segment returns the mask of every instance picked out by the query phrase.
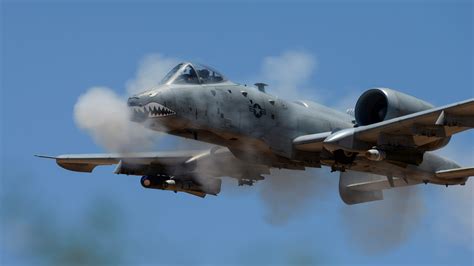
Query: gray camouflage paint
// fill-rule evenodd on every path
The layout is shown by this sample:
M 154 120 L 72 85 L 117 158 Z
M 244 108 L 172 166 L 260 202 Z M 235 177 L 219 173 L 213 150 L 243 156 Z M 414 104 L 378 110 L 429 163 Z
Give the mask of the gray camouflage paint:
M 293 140 L 299 136 L 326 132 L 333 132 L 354 127 L 355 118 L 349 115 L 310 101 L 290 102 L 254 88 L 226 81 L 222 83 L 212 84 L 165 84 L 129 98 L 128 105 L 135 111 L 132 120 L 142 123 L 153 130 L 162 131 L 182 137 L 194 139 L 226 147 L 239 159 L 250 163 L 266 165 L 270 167 L 296 169 L 303 169 L 307 167 L 319 167 L 321 162 L 325 165 L 332 166 L 334 170 L 343 170 L 347 168 L 338 168 L 339 162 L 334 154 L 301 151 L 294 148 Z M 427 181 L 440 184 L 455 184 L 464 183 L 466 179 L 440 180 L 434 176 L 435 171 L 443 169 L 460 168 L 457 164 L 434 154 L 425 153 L 421 165 L 396 165 L 385 162 L 374 162 L 360 156 L 351 155 L 356 163 L 351 163 L 350 170 L 368 172 L 381 175 L 389 173 L 402 177 L 408 177 L 418 182 Z M 404 105 L 409 107 L 412 101 L 418 112 L 421 100 L 401 93 Z M 158 103 L 167 113 L 162 116 L 153 117 L 149 108 Z M 391 116 L 396 116 L 397 110 L 389 110 Z M 425 109 L 433 106 L 426 103 Z M 393 94 L 398 92 L 389 90 Z

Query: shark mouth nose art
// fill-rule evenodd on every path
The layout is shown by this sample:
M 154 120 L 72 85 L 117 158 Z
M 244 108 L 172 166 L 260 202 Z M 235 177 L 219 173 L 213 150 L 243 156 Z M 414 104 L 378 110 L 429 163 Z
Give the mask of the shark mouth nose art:
M 150 102 L 152 103 L 149 103 L 144 106 L 134 106 L 130 108 L 132 108 L 135 115 L 145 116 L 146 115 L 151 118 L 160 117 L 164 117 L 174 115 L 175 113 L 174 111 L 160 104 L 154 102 Z

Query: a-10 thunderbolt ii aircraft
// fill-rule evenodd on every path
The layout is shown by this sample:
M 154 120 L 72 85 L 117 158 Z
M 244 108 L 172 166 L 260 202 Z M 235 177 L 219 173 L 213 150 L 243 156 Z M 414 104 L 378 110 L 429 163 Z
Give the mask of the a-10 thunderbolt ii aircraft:
M 255 88 L 232 82 L 212 68 L 193 63 L 180 63 L 167 74 L 159 85 L 128 99 L 132 120 L 150 129 L 214 144 L 214 148 L 204 151 L 162 152 L 119 154 L 78 154 L 53 157 L 59 165 L 68 170 L 90 173 L 96 166 L 118 164 L 114 173 L 141 176 L 142 187 L 174 191 L 180 191 L 203 197 L 207 194 L 217 195 L 221 188 L 221 177 L 237 178 L 239 185 L 251 185 L 270 173 L 270 168 L 281 168 L 303 170 L 307 167 L 329 166 L 333 171 L 340 171 L 339 192 L 343 202 L 353 204 L 383 199 L 383 189 L 421 184 L 464 185 L 470 176 L 474 175 L 474 167 L 465 168 L 432 152 L 447 145 L 452 135 L 474 127 L 474 98 L 441 107 L 436 107 L 412 96 L 387 88 L 370 89 L 361 95 L 352 112 L 344 113 L 310 101 L 290 102 L 265 92 L 265 84 L 257 83 Z

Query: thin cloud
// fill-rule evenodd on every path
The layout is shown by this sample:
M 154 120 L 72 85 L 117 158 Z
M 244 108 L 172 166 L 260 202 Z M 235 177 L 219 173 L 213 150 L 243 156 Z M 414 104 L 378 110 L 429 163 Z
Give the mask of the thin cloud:
M 145 56 L 141 61 L 137 70 L 135 77 L 131 79 L 126 82 L 126 90 L 128 94 L 136 94 L 149 89 L 158 85 L 162 79 L 173 67 L 179 63 L 178 59 L 164 56 L 158 53 L 154 53 Z
M 308 85 L 311 77 L 317 69 L 317 60 L 315 56 L 307 52 L 303 51 L 290 50 L 276 56 L 268 56 L 263 59 L 259 80 L 269 83 L 273 95 L 289 99 L 296 99 L 302 96 L 303 88 Z
M 458 243 L 464 243 L 474 249 L 474 214 L 473 210 L 474 192 L 474 186 L 472 177 L 467 181 L 465 186 L 453 186 L 446 188 L 437 189 L 434 195 L 441 206 L 437 207 L 444 210 L 444 215 L 438 217 L 433 224 L 433 230 L 437 233 L 442 234 L 447 241 Z M 441 155 L 456 161 L 465 167 L 470 167 L 474 166 L 474 151 L 469 148 L 469 144 L 454 141 L 445 148 L 437 153 Z
M 316 75 L 319 67 L 317 56 L 306 51 L 298 50 L 287 50 L 278 55 L 268 56 L 263 59 L 260 69 L 260 74 L 255 80 L 263 81 L 269 84 L 269 93 L 287 100 L 294 100 L 298 99 L 307 100 L 317 99 L 319 103 L 325 104 L 345 113 L 346 109 L 354 108 L 356 101 L 362 92 L 359 90 L 332 98 L 328 98 L 327 94 L 332 94 L 326 89 L 319 88 L 311 82 L 312 78 Z
M 316 199 L 322 199 L 328 195 L 327 193 L 335 190 L 328 174 L 324 169 L 311 169 L 309 168 L 305 171 L 301 171 L 281 169 L 272 169 L 271 174 L 264 179 L 260 185 L 259 196 L 262 201 L 265 211 L 264 218 L 269 224 L 276 225 L 285 225 L 292 220 L 307 214 L 309 209 L 313 209 L 314 205 L 309 206 L 311 202 Z

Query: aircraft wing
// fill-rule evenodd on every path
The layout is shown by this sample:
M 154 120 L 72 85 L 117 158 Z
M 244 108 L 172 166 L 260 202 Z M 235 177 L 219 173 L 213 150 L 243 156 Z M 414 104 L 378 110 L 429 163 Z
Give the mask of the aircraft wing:
M 370 125 L 344 129 L 333 133 L 328 132 L 299 136 L 293 140 L 294 147 L 299 150 L 317 152 L 321 151 L 323 147 L 331 151 L 339 149 L 357 152 L 364 152 L 373 147 L 379 145 L 388 145 L 417 148 L 437 141 L 441 141 L 455 134 L 474 127 L 474 99 L 469 99 L 464 101 L 407 115 L 391 119 Z
M 410 136 L 412 137 L 401 141 L 414 142 L 409 144 L 415 144 L 415 146 L 421 146 L 428 143 L 433 142 L 433 139 L 437 139 L 449 137 L 460 132 L 474 127 L 474 99 L 470 99 L 465 101 L 408 115 L 392 119 L 371 125 L 355 128 L 354 137 L 358 140 L 368 143 L 387 142 L 393 136 Z
M 135 153 L 83 154 L 73 154 L 61 155 L 54 157 L 50 156 L 38 155 L 38 157 L 50 159 L 54 159 L 58 165 L 68 170 L 79 172 L 92 172 L 95 167 L 105 165 L 117 165 L 114 173 L 118 174 L 135 175 L 147 177 L 160 182 L 158 189 L 182 191 L 195 195 L 202 196 L 206 194 L 217 194 L 220 190 L 220 179 L 219 183 L 213 182 L 219 177 L 227 176 L 235 178 L 239 180 L 239 184 L 246 184 L 251 185 L 254 181 L 264 179 L 263 174 L 270 174 L 268 166 L 248 163 L 237 159 L 227 148 L 219 147 L 215 147 L 209 150 L 193 151 L 179 151 Z M 182 187 L 177 187 L 169 188 L 162 185 L 171 180 L 174 182 L 179 182 Z M 202 187 L 209 183 L 208 180 L 212 183 L 212 189 L 207 190 Z M 196 183 L 201 187 L 195 188 Z M 191 185 L 192 189 L 188 189 Z
M 67 154 L 54 157 L 53 156 L 37 155 L 36 156 L 41 158 L 54 159 L 58 165 L 70 171 L 83 172 L 92 172 L 96 166 L 119 164 L 121 162 L 140 165 L 156 165 L 169 166 L 183 163 L 187 160 L 198 154 L 205 152 L 206 151 L 190 151 L 178 152 L 172 151 L 174 152 L 152 152 L 130 153 L 86 154 Z
M 202 175 L 214 177 L 229 176 L 237 178 L 269 173 L 268 167 L 256 164 L 246 163 L 236 158 L 228 149 L 220 147 L 216 147 L 208 150 L 192 151 L 141 152 L 143 153 L 132 153 L 84 154 L 72 154 L 60 155 L 55 157 L 40 155 L 35 155 L 42 158 L 54 159 L 58 165 L 68 170 L 79 172 L 92 172 L 95 167 L 105 165 L 116 165 L 115 174 L 140 175 L 155 175 L 159 174 L 174 175 L 183 175 L 193 173 L 198 173 Z

